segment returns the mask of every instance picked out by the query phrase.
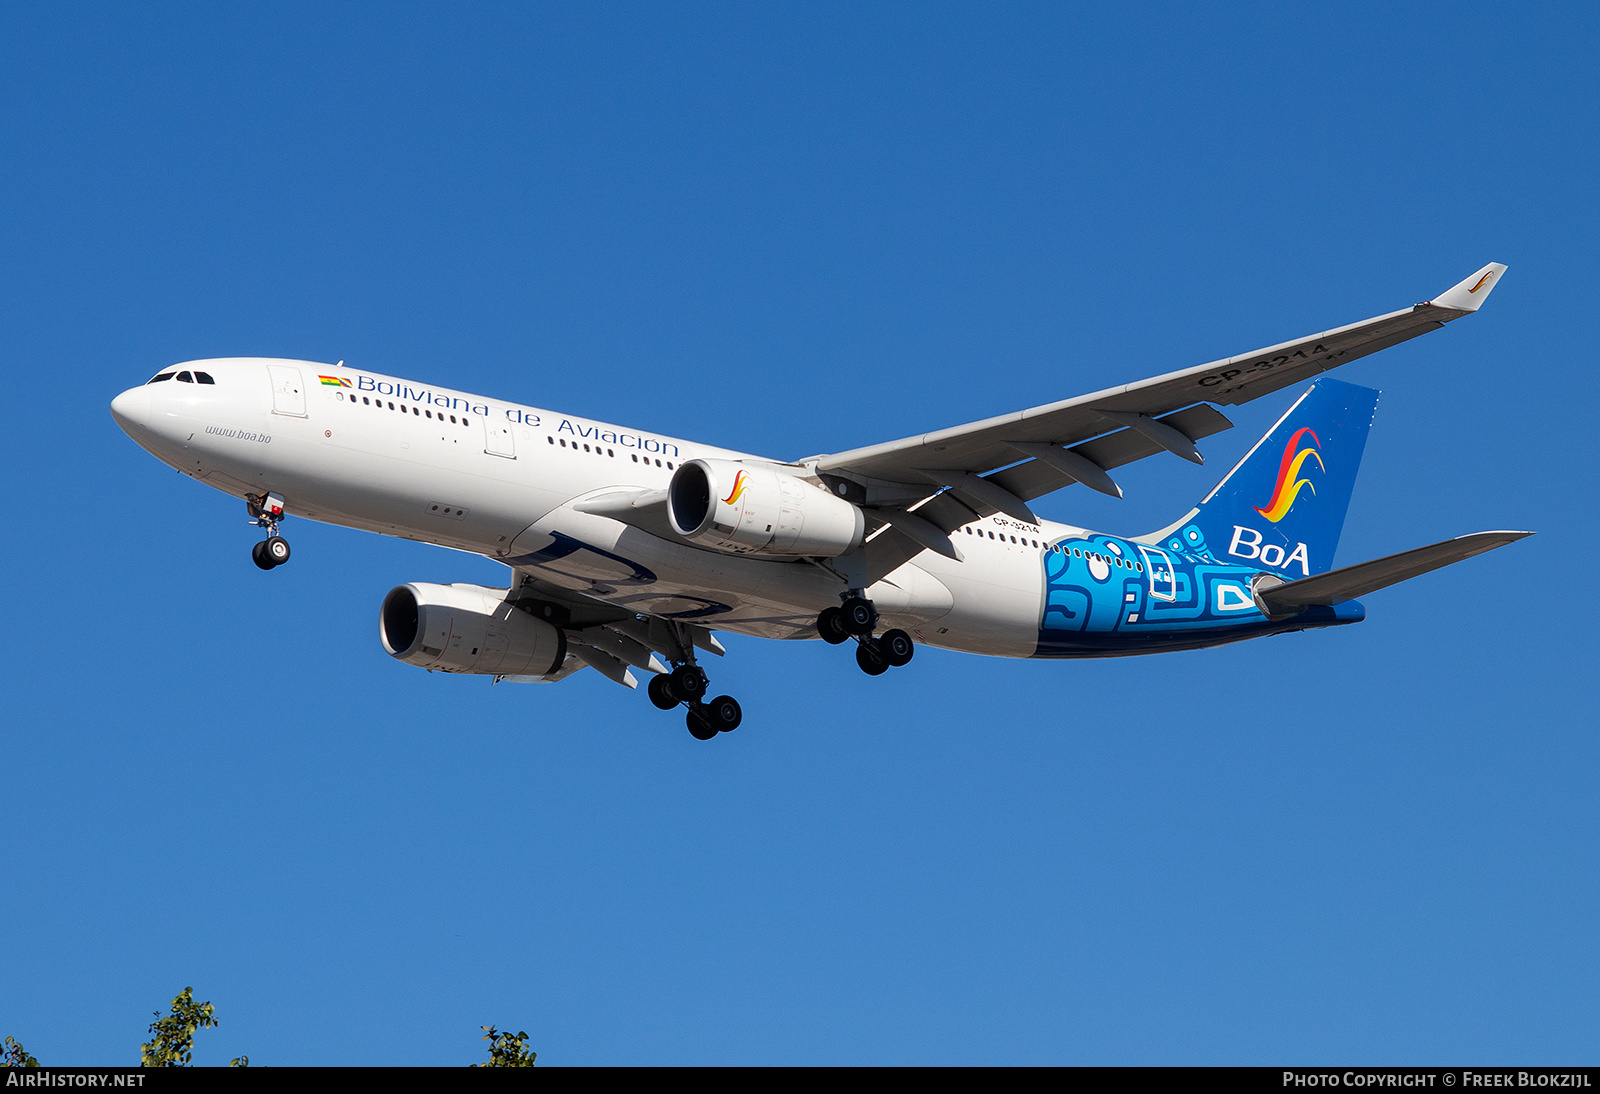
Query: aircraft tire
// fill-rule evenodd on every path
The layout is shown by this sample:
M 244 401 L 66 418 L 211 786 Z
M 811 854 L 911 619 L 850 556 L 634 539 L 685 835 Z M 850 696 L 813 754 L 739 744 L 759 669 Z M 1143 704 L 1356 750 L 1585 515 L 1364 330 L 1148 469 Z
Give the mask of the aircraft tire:
M 724 695 L 715 698 L 705 706 L 708 721 L 719 732 L 729 732 L 738 728 L 742 721 L 742 711 L 737 701 L 730 696 Z
M 274 567 L 285 564 L 290 558 L 290 547 L 286 540 L 278 536 L 272 536 L 263 543 L 263 555 L 271 561 Z
M 673 694 L 685 702 L 696 703 L 704 696 L 709 686 L 709 681 L 704 672 L 697 665 L 687 664 L 674 669 L 670 675 L 670 687 Z
M 850 634 L 844 627 L 843 614 L 839 608 L 831 607 L 825 609 L 819 614 L 816 625 L 819 635 L 825 642 L 835 645 L 840 644 L 848 640 Z
M 680 702 L 671 689 L 671 683 L 668 674 L 657 674 L 652 677 L 647 686 L 647 694 L 653 705 L 662 710 L 670 710 L 675 708 Z
M 877 622 L 877 611 L 869 600 L 858 597 L 851 597 L 841 605 L 842 620 L 844 628 L 850 635 L 861 636 L 870 635 Z
M 266 556 L 264 549 L 265 545 L 264 541 L 259 541 L 253 546 L 251 554 L 254 564 L 264 571 L 273 569 L 275 564 Z
M 687 727 L 691 735 L 697 739 L 703 741 L 712 739 L 717 735 L 718 730 L 701 704 L 690 705 L 686 718 Z
M 872 676 L 882 675 L 891 666 L 880 651 L 875 641 L 869 639 L 859 643 L 856 653 L 856 660 L 862 671 Z
M 879 648 L 885 661 L 892 667 L 900 667 L 909 663 L 914 655 L 915 645 L 909 634 L 899 629 L 891 629 L 878 639 Z

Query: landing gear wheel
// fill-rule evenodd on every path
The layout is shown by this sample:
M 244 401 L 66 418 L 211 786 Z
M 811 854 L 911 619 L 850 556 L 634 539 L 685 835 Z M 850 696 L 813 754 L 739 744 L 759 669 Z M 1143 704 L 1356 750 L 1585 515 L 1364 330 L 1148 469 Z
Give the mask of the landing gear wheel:
M 890 665 L 881 652 L 876 641 L 871 639 L 863 639 L 858 645 L 856 656 L 857 663 L 864 673 L 874 676 L 879 675 L 887 671 Z
M 898 629 L 890 629 L 878 639 L 879 649 L 885 661 L 892 667 L 900 667 L 909 663 L 912 659 L 915 647 L 912 639 L 905 631 Z
M 673 694 L 683 701 L 696 704 L 705 694 L 709 686 L 709 681 L 704 672 L 697 665 L 687 664 L 674 669 L 670 675 L 670 687 Z
M 704 707 L 708 722 L 720 732 L 729 732 L 738 728 L 742 720 L 742 711 L 737 701 L 730 696 L 723 695 L 714 699 Z
M 843 627 L 850 635 L 863 636 L 870 635 L 877 622 L 877 612 L 871 602 L 860 597 L 850 597 L 841 605 Z
M 281 537 L 275 535 L 265 540 L 263 546 L 263 555 L 270 560 L 273 566 L 283 565 L 290 559 L 290 547 L 286 540 Z
M 657 674 L 652 677 L 647 687 L 647 693 L 650 700 L 659 710 L 672 710 L 679 704 L 679 700 L 672 690 L 670 680 L 666 674 Z
M 699 740 L 710 740 L 717 735 L 718 729 L 712 722 L 705 707 L 697 703 L 689 707 L 686 719 L 687 726 L 691 735 Z
M 261 570 L 270 570 L 276 565 L 265 555 L 265 542 L 258 541 L 253 547 L 251 554 L 254 562 Z
M 816 626 L 820 637 L 829 644 L 839 644 L 847 641 L 851 633 L 845 629 L 843 614 L 840 608 L 830 607 L 823 610 L 819 615 Z

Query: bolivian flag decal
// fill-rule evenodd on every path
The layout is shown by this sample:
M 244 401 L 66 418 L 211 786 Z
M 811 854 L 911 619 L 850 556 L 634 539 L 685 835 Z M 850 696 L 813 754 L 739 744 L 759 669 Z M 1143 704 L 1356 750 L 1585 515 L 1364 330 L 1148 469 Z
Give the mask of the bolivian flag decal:
M 353 386 L 348 379 L 333 376 L 323 375 L 318 375 L 322 384 L 336 387 L 349 388 Z

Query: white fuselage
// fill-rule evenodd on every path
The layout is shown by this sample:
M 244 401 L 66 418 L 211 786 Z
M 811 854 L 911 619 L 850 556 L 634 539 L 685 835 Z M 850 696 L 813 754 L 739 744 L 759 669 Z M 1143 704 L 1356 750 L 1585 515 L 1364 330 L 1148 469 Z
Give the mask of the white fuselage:
M 637 612 L 688 619 L 711 628 L 772 638 L 814 638 L 817 613 L 838 603 L 846 582 L 824 563 L 754 558 L 706 550 L 604 517 L 576 512 L 572 504 L 623 489 L 664 490 L 682 461 L 700 458 L 778 461 L 357 370 L 298 361 L 238 358 L 185 363 L 166 372 L 206 372 L 215 383 L 166 381 L 129 389 L 111 404 L 117 421 L 139 444 L 166 463 L 233 496 L 280 494 L 289 514 L 467 551 L 517 565 L 554 584 Z M 956 538 L 965 559 L 961 563 L 926 550 L 869 587 L 868 593 L 889 625 L 903 627 L 927 645 L 992 655 L 1026 657 L 1037 651 L 1044 592 L 1042 557 L 1050 541 L 1084 531 L 1047 522 L 1043 528 L 998 516 L 974 522 Z

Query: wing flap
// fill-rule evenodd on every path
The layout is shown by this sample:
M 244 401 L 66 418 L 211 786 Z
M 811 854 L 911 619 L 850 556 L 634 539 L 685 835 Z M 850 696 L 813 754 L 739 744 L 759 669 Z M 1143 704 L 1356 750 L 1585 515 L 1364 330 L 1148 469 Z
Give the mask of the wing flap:
M 1123 429 L 1068 449 L 1106 471 L 1165 450 L 1148 436 L 1135 429 Z M 1071 484 L 1079 480 L 1037 459 L 999 471 L 987 477 L 1026 502 Z M 1157 420 L 1176 429 L 1193 442 L 1233 427 L 1231 421 L 1215 408 L 1203 403 L 1161 417 Z

